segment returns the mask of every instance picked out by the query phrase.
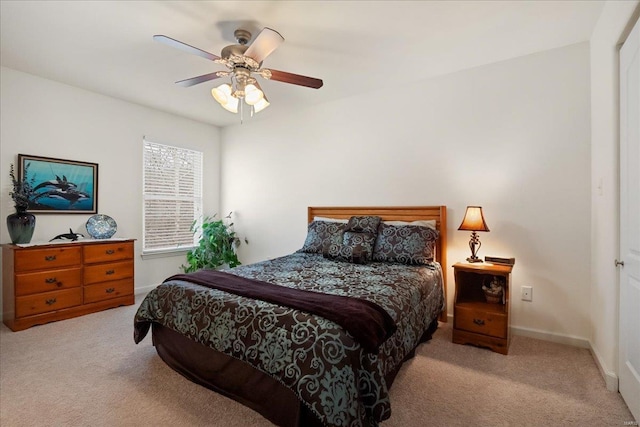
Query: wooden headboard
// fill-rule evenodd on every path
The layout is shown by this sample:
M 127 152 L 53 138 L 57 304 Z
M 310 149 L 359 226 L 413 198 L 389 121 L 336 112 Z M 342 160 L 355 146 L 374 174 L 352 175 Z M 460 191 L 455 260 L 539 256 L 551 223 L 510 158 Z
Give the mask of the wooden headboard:
M 445 300 L 446 300 L 447 287 L 446 274 L 447 270 L 446 257 L 447 226 L 446 221 L 446 206 L 413 206 L 409 207 L 308 207 L 308 222 L 310 223 L 314 217 L 324 217 L 338 219 L 348 219 L 352 216 L 356 216 L 373 215 L 380 216 L 382 220 L 395 221 L 436 220 L 436 227 L 439 232 L 439 238 L 436 244 L 436 261 L 441 264 L 444 284 Z M 440 321 L 446 322 L 447 316 L 446 308 L 440 317 Z

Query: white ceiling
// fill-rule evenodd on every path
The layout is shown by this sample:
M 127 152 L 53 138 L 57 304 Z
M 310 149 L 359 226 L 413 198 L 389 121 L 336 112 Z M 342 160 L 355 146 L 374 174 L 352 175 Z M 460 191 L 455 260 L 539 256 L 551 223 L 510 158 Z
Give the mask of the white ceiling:
M 603 7 L 603 1 L 204 1 L 2 1 L 0 5 L 1 65 L 56 81 L 219 126 L 239 124 L 239 117 L 222 109 L 210 96 L 210 89 L 220 83 L 220 79 L 187 88 L 177 86 L 172 82 L 224 69 L 223 66 L 151 40 L 154 34 L 163 34 L 217 55 L 224 46 L 235 43 L 233 32 L 238 26 L 255 31 L 267 26 L 284 35 L 285 42 L 263 62 L 265 67 L 323 79 L 325 85 L 318 90 L 272 81 L 260 81 L 272 105 L 251 121 L 285 114 L 299 108 L 381 88 L 410 94 L 411 82 L 468 68 L 588 40 Z

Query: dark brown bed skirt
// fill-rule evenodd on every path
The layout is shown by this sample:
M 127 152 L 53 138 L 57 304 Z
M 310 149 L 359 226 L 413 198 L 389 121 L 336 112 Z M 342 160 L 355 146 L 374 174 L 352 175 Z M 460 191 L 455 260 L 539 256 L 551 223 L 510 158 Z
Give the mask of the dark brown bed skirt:
M 292 391 L 271 377 L 255 369 L 247 363 L 226 355 L 194 341 L 177 332 L 153 322 L 152 331 L 153 343 L 159 355 L 167 365 L 188 379 L 209 389 L 235 400 L 256 411 L 275 424 L 282 427 L 310 427 L 323 426 L 320 421 L 297 397 Z M 422 337 L 421 342 L 429 340 L 437 328 L 437 318 Z M 385 378 L 389 389 L 401 366 Z M 413 357 L 415 353 L 415 348 L 405 359 L 405 361 Z

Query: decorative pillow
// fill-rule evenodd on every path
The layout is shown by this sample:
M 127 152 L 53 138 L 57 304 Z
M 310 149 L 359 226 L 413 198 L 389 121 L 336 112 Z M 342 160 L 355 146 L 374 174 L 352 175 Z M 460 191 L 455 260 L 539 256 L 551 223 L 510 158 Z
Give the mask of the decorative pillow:
M 346 227 L 345 231 L 349 231 L 365 233 L 371 233 L 375 235 L 378 231 L 378 227 L 382 219 L 378 216 L 352 216 L 349 220 Z
M 414 225 L 395 226 L 383 223 L 380 226 L 373 252 L 373 261 L 397 262 L 412 265 L 425 264 L 432 261 L 435 257 L 435 243 L 439 235 L 438 231 L 430 228 Z
M 322 252 L 324 258 L 335 260 L 345 261 L 357 264 L 365 264 L 367 260 L 363 250 L 362 245 L 354 245 L 352 246 L 332 243 L 327 241 L 324 246 Z
M 322 253 L 325 242 L 333 242 L 339 245 L 342 243 L 343 233 L 346 227 L 345 223 L 319 221 L 312 221 L 308 227 L 308 233 L 302 248 L 300 251 L 308 253 Z
M 354 248 L 360 246 L 362 253 L 366 262 L 372 259 L 373 250 L 376 239 L 376 234 L 372 233 L 359 232 L 349 231 L 345 231 L 343 237 L 342 245 L 348 247 Z

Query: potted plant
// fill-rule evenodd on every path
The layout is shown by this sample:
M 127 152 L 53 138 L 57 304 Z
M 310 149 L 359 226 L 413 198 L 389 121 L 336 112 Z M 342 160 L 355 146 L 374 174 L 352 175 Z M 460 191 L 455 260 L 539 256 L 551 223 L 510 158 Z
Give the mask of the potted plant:
M 241 264 L 236 253 L 237 247 L 241 244 L 241 240 L 233 229 L 233 224 L 228 221 L 231 217 L 231 212 L 223 219 L 216 219 L 216 214 L 212 217 L 208 216 L 203 219 L 202 225 L 198 226 L 194 220 L 190 230 L 195 234 L 202 233 L 198 245 L 192 249 L 187 254 L 187 265 L 182 265 L 181 267 L 185 273 L 193 272 L 205 268 L 214 269 L 227 265 L 232 268 Z
M 29 206 L 29 201 L 34 194 L 34 179 L 28 181 L 28 171 L 29 165 L 26 165 L 22 179 L 17 178 L 15 174 L 14 165 L 10 165 L 10 176 L 12 183 L 12 191 L 9 193 L 14 203 L 16 212 L 7 216 L 7 227 L 12 243 L 17 244 L 30 242 L 35 228 L 36 219 L 34 214 L 26 212 Z

